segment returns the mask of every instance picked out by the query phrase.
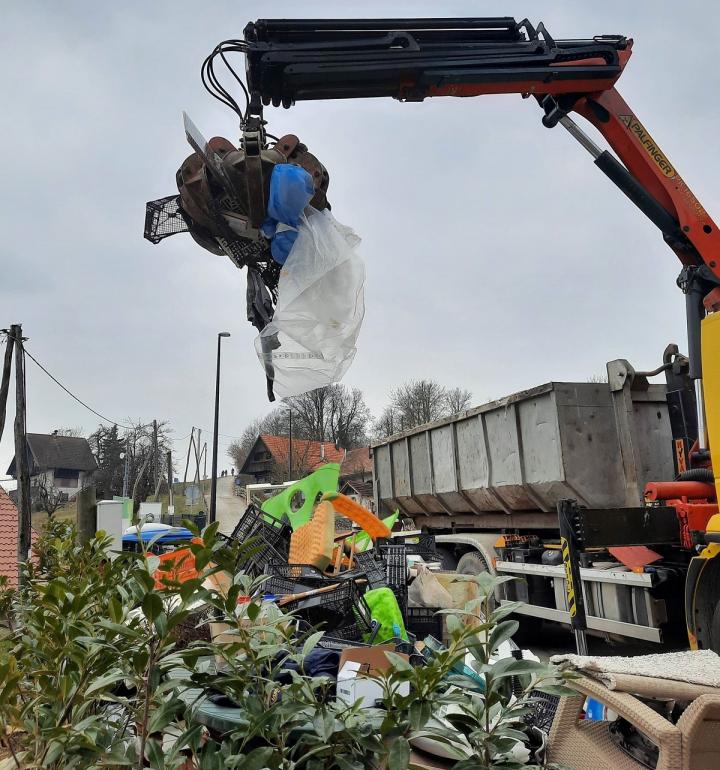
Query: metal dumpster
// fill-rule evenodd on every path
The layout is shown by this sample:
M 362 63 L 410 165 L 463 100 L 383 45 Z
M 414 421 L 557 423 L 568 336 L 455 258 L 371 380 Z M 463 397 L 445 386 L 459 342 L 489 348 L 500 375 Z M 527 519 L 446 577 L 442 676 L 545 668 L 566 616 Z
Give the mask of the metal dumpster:
M 461 516 L 464 524 L 477 528 L 501 526 L 505 516 L 520 523 L 523 511 L 535 513 L 524 520 L 538 526 L 557 527 L 556 504 L 562 498 L 574 498 L 587 507 L 604 508 L 640 505 L 645 481 L 671 479 L 674 473 L 671 431 L 664 385 L 649 384 L 642 378 L 611 379 L 611 383 L 548 383 L 475 408 L 454 417 L 401 433 L 373 446 L 375 493 L 378 510 L 398 509 L 412 517 Z

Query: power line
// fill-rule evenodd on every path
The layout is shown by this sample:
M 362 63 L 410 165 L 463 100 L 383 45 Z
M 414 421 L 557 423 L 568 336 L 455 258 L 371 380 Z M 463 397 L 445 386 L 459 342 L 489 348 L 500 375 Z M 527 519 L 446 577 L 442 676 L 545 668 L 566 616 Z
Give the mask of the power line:
M 23 346 L 25 354 L 51 379 L 64 391 L 76 401 L 105 422 L 121 427 L 127 430 L 135 430 L 135 427 L 125 425 L 106 417 L 91 407 L 67 388 L 55 377 L 27 350 L 26 346 Z M 141 428 L 146 426 L 137 426 Z

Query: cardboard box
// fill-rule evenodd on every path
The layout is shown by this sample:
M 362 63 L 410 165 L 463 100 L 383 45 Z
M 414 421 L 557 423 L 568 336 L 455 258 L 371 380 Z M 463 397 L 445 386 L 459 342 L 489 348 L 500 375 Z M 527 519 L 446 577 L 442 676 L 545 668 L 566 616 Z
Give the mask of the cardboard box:
M 341 653 L 337 683 L 337 698 L 350 705 L 362 699 L 362 707 L 371 708 L 375 706 L 375 702 L 384 695 L 379 682 L 371 677 L 389 669 L 391 665 L 385 654 L 386 651 L 394 652 L 394 647 L 390 645 L 377 645 L 372 647 L 348 648 Z M 409 695 L 409 683 L 405 682 L 399 686 L 398 691 L 401 695 Z M 407 661 L 407 655 L 401 655 Z

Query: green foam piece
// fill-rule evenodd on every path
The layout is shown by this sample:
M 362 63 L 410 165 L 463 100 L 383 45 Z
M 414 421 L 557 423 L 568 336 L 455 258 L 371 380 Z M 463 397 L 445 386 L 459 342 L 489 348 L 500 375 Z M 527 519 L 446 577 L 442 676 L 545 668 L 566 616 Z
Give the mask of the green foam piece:
M 277 519 L 287 516 L 293 529 L 294 530 L 308 522 L 311 518 L 317 496 L 332 492 L 337 492 L 340 469 L 340 465 L 335 463 L 328 463 L 304 478 L 265 501 L 261 507 L 263 512 Z M 301 493 L 303 502 L 297 510 L 293 510 L 291 503 L 297 493 Z
M 354 535 L 347 538 L 347 542 L 350 543 L 354 542 L 355 546 L 355 552 L 363 552 L 367 550 L 371 547 L 372 543 L 370 536 L 365 531 L 361 531 Z M 391 531 L 399 516 L 399 511 L 395 511 L 393 514 L 381 520 Z
M 407 640 L 408 638 L 404 623 L 404 619 L 395 595 L 389 587 L 382 587 L 366 591 L 364 598 L 371 612 L 372 619 L 380 624 L 375 643 L 382 643 L 397 636 L 394 626 L 400 629 L 400 638 Z

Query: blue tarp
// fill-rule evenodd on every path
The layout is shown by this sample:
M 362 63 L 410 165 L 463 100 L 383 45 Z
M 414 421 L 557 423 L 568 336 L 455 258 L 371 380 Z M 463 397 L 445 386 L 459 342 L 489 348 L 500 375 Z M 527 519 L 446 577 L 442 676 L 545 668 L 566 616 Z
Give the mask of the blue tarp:
M 193 533 L 185 527 L 178 527 L 171 530 L 166 531 L 155 541 L 160 543 L 167 542 L 172 542 L 192 539 Z M 142 541 L 147 543 L 159 535 L 163 531 L 155 529 L 143 529 L 140 534 Z M 138 533 L 123 534 L 122 543 L 138 543 Z
M 312 178 L 309 173 L 302 168 L 291 164 L 276 164 L 271 175 L 268 205 L 268 216 L 262 226 L 262 230 L 266 237 L 271 238 L 271 253 L 274 260 L 280 264 L 284 264 L 298 235 L 297 229 L 303 211 L 315 193 Z

